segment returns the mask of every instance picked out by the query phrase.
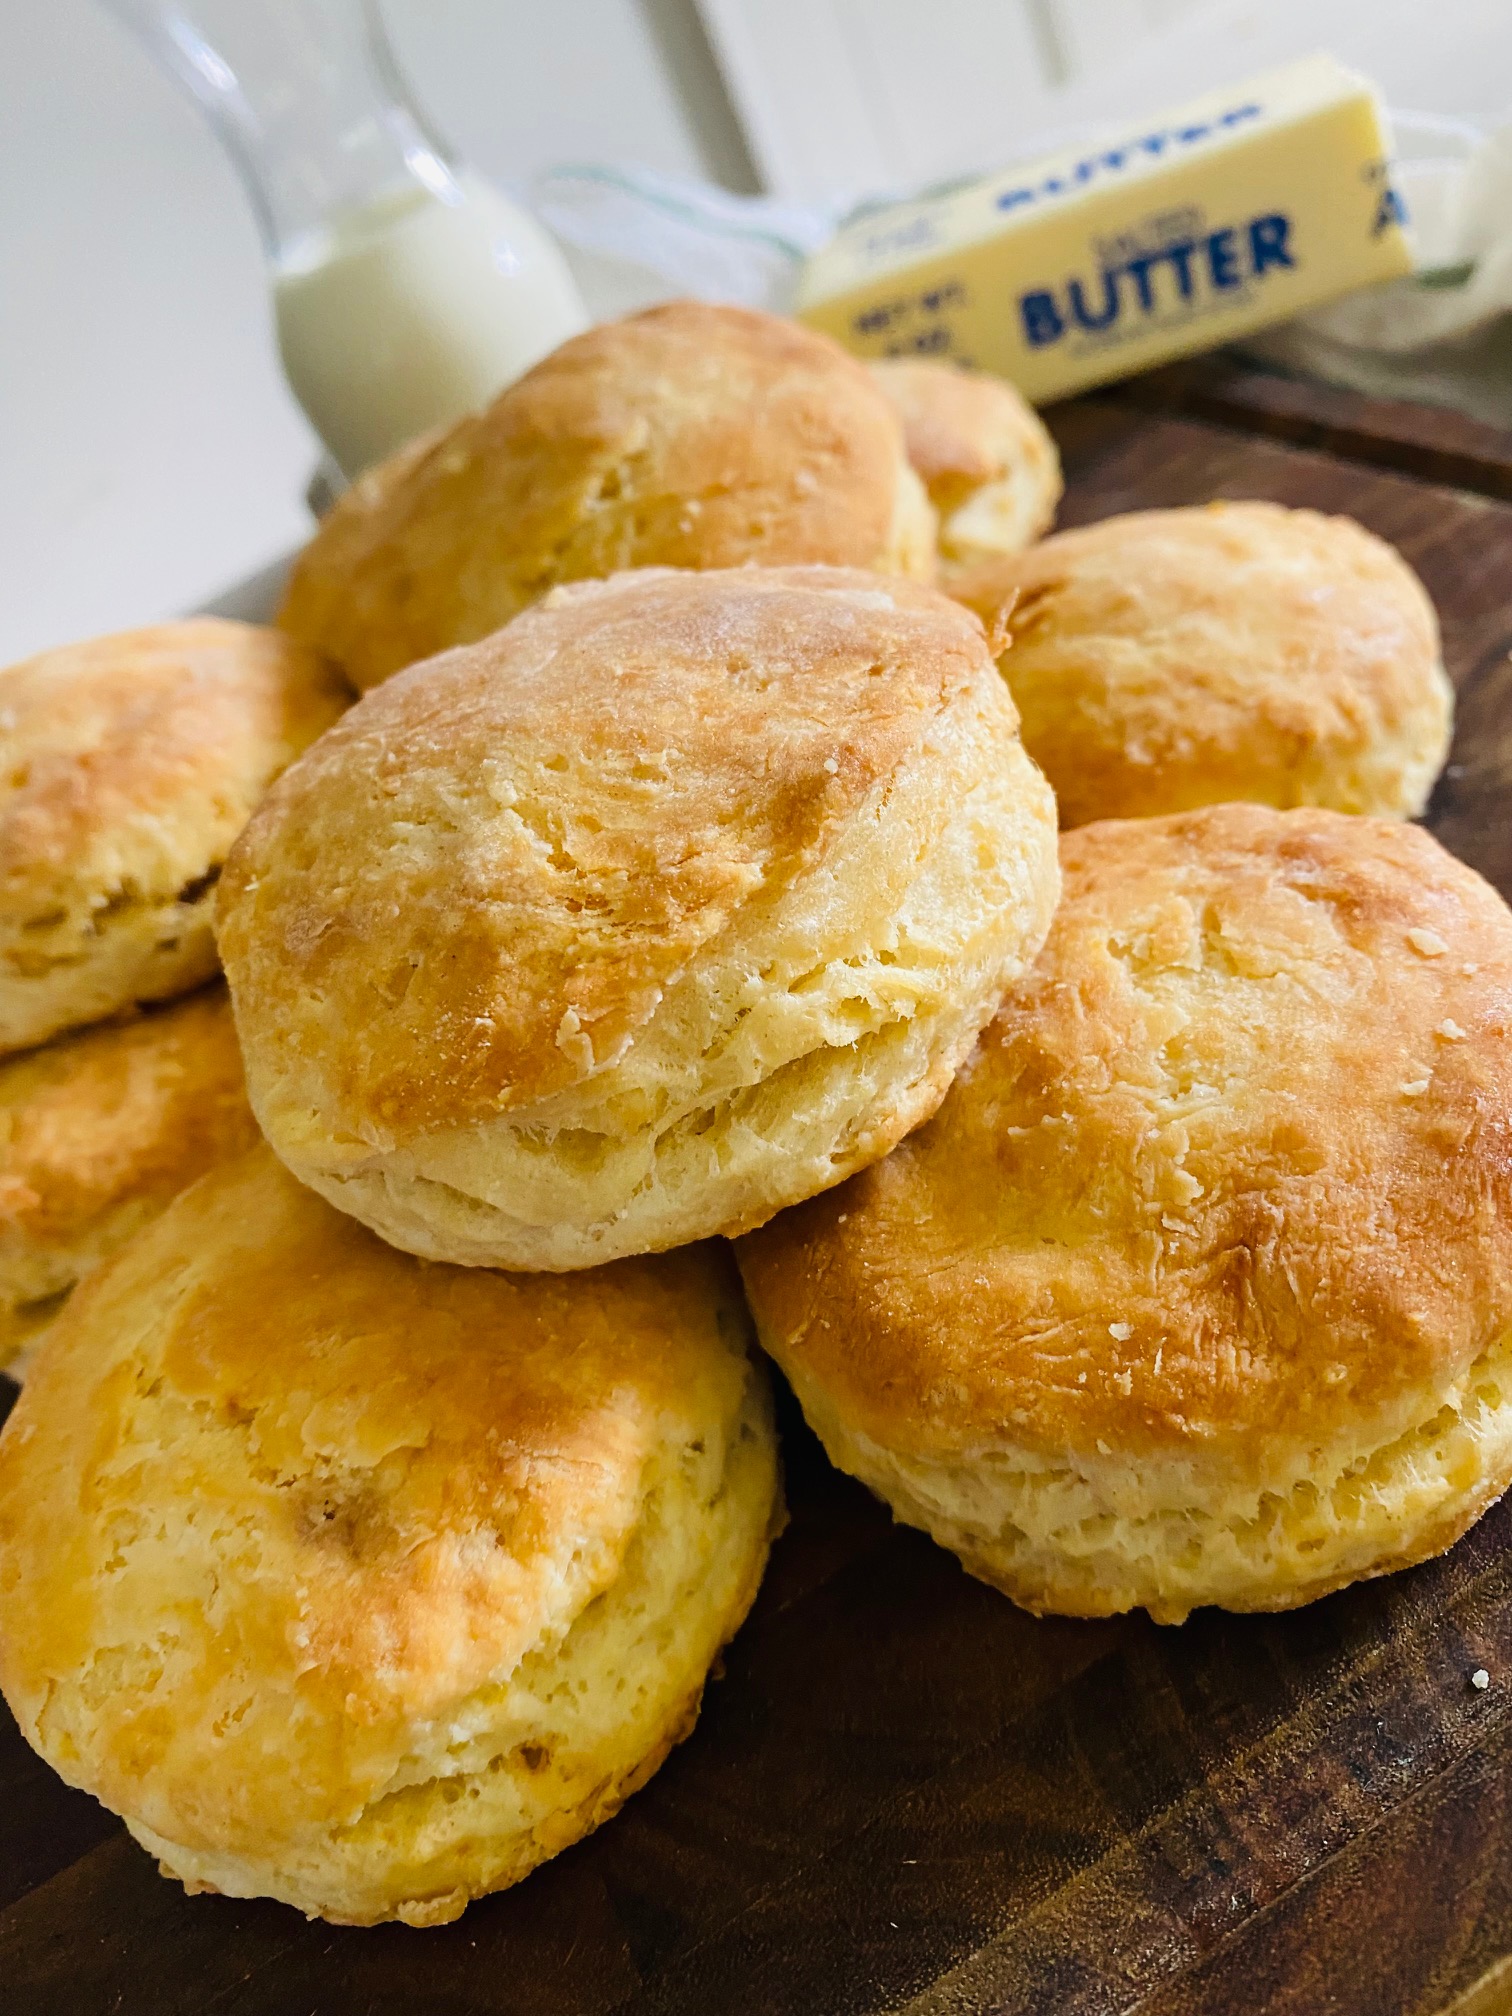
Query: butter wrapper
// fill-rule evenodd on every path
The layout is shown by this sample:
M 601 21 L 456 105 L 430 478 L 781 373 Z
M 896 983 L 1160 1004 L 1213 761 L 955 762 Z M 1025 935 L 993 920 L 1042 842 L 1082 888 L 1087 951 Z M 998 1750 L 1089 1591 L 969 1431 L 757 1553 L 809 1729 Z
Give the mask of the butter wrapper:
M 934 357 L 998 372 L 1039 403 L 1250 333 L 1364 286 L 1408 273 L 1413 265 L 1401 204 L 1391 183 L 1389 137 L 1383 110 L 1368 83 L 1327 56 L 1315 56 L 1265 74 L 1238 88 L 1215 92 L 1115 143 L 1062 152 L 997 177 L 856 218 L 809 260 L 794 312 L 861 355 Z

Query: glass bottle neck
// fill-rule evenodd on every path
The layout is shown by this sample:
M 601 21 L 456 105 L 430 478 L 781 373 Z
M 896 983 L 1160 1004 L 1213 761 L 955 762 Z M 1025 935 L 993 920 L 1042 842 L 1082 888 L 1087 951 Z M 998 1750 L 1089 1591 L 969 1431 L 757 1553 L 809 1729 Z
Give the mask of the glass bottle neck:
M 212 122 L 246 185 L 270 262 L 280 266 L 299 253 L 297 248 L 336 217 L 423 189 L 445 201 L 461 201 L 449 158 L 408 98 L 373 0 L 134 0 L 103 2 L 194 95 Z

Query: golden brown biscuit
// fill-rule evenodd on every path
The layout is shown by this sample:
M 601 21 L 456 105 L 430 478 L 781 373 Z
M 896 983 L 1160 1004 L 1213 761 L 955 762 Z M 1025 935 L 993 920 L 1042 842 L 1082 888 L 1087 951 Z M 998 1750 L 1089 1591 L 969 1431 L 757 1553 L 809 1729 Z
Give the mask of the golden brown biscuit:
M 0 1443 L 0 1684 L 26 1738 L 69 1782 L 91 1790 L 188 1889 L 273 1896 L 336 1922 L 436 1924 L 456 1917 L 471 1898 L 514 1882 L 608 1817 L 691 1729 L 710 1664 L 750 1607 L 781 1506 L 766 1380 L 745 1352 L 747 1323 L 727 1257 L 709 1246 L 565 1280 L 429 1266 L 399 1254 L 301 1188 L 262 1147 L 203 1179 L 80 1290 L 46 1338 Z
M 1038 547 L 953 580 L 951 591 L 990 622 L 1005 614 L 1010 642 L 999 663 L 1021 711 L 1025 744 L 1056 788 L 1064 827 L 1099 818 L 1159 815 L 1228 799 L 1405 817 L 1421 812 L 1449 747 L 1453 697 L 1441 663 L 1437 621 L 1420 582 L 1395 550 L 1348 519 L 1261 503 L 1225 504 L 1123 515 L 1053 536 Z
M 229 847 L 271 779 L 343 711 L 351 698 L 327 663 L 273 630 L 203 617 L 114 635 L 54 650 L 0 671 L 0 1055 L 140 1003 L 168 998 L 204 981 L 217 970 L 211 923 L 214 883 Z
M 1162 820 L 1090 825 L 1063 841 L 1064 900 L 1038 965 L 1013 991 L 934 1120 L 874 1169 L 742 1242 L 740 1259 L 759 1330 L 835 1460 L 1028 1609 L 1097 1616 L 1140 1606 L 1169 1622 L 1208 1602 L 1239 1610 L 1286 1608 L 1444 1550 L 1503 1492 L 1512 1474 L 1512 916 L 1492 890 L 1419 829 L 1334 814 L 1231 805 Z
M 1025 549 L 1051 526 L 1063 487 L 1057 445 L 1031 406 L 1009 382 L 993 375 L 923 360 L 889 359 L 875 362 L 870 367 L 903 422 L 909 462 L 923 482 L 939 520 L 938 551 L 946 570 L 967 567 Z
M 215 1164 L 252 1146 L 259 1136 L 247 1100 L 229 1000 L 218 984 L 124 1022 L 94 1028 L 0 1063 L 0 1366 L 15 1358 L 55 1316 L 77 1283 L 164 1208 L 174 1195 Z
M 1058 889 L 1053 799 L 1018 743 L 1014 713 L 976 619 L 927 587 L 850 570 L 806 568 L 692 573 L 651 570 L 563 590 L 488 640 L 424 663 L 370 694 L 272 792 L 228 863 L 217 919 L 256 1113 L 270 1142 L 299 1177 L 409 1251 L 464 1263 L 567 1270 L 749 1226 L 880 1156 L 934 1108 L 1006 984 L 1036 952 Z
M 826 338 L 784 320 L 748 310 L 677 301 L 591 330 L 561 346 L 478 414 L 404 451 L 366 476 L 336 505 L 296 565 L 279 620 L 290 633 L 330 653 L 364 690 L 411 662 L 494 631 L 556 585 L 655 564 L 698 569 L 817 561 L 929 577 L 934 566 L 934 515 L 907 461 L 898 419 L 865 368 Z

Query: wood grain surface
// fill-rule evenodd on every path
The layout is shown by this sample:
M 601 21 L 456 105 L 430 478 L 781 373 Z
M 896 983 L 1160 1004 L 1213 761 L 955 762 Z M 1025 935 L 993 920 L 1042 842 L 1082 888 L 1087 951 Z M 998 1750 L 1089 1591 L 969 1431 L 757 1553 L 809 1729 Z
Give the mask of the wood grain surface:
M 1433 482 L 1512 500 L 1512 428 L 1497 428 L 1447 408 L 1367 395 L 1249 365 L 1228 353 L 1217 353 L 1167 366 L 1108 390 L 1106 395 L 1150 409 L 1229 423 L 1303 446 L 1318 447 L 1364 462 L 1403 471 Z
M 7 1725 L 0 1734 L 0 2009 L 28 2016 L 399 2016 L 1049 2016 L 1322 2016 L 1496 2016 L 1512 2008 L 1512 1502 L 1495 1510 L 1445 1559 L 1275 1619 L 1200 1612 L 1183 1628 L 1029 1619 L 829 1468 L 788 1401 L 783 1422 L 793 1520 L 693 1737 L 601 1833 L 444 1930 L 335 1931 L 272 1904 L 185 1897 L 90 1799 L 64 1790 Z M 1054 413 L 1069 476 L 1063 524 L 1142 506 L 1251 495 L 1351 512 L 1407 552 L 1438 603 L 1460 710 L 1455 750 L 1427 822 L 1457 853 L 1512 892 L 1512 452 L 1419 409 L 1373 417 L 1344 394 L 1173 385 L 1162 377 Z

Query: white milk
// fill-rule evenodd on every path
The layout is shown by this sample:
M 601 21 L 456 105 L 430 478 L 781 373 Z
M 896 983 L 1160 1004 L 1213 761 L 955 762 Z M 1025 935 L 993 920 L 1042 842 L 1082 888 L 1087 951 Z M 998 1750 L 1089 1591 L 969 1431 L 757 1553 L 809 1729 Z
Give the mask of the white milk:
M 349 479 L 416 434 L 483 404 L 530 365 L 587 324 L 583 304 L 560 251 L 528 214 L 488 185 L 464 174 L 448 187 L 449 201 L 416 187 L 344 215 L 284 261 L 273 282 L 280 353 L 289 382 L 332 456 Z

